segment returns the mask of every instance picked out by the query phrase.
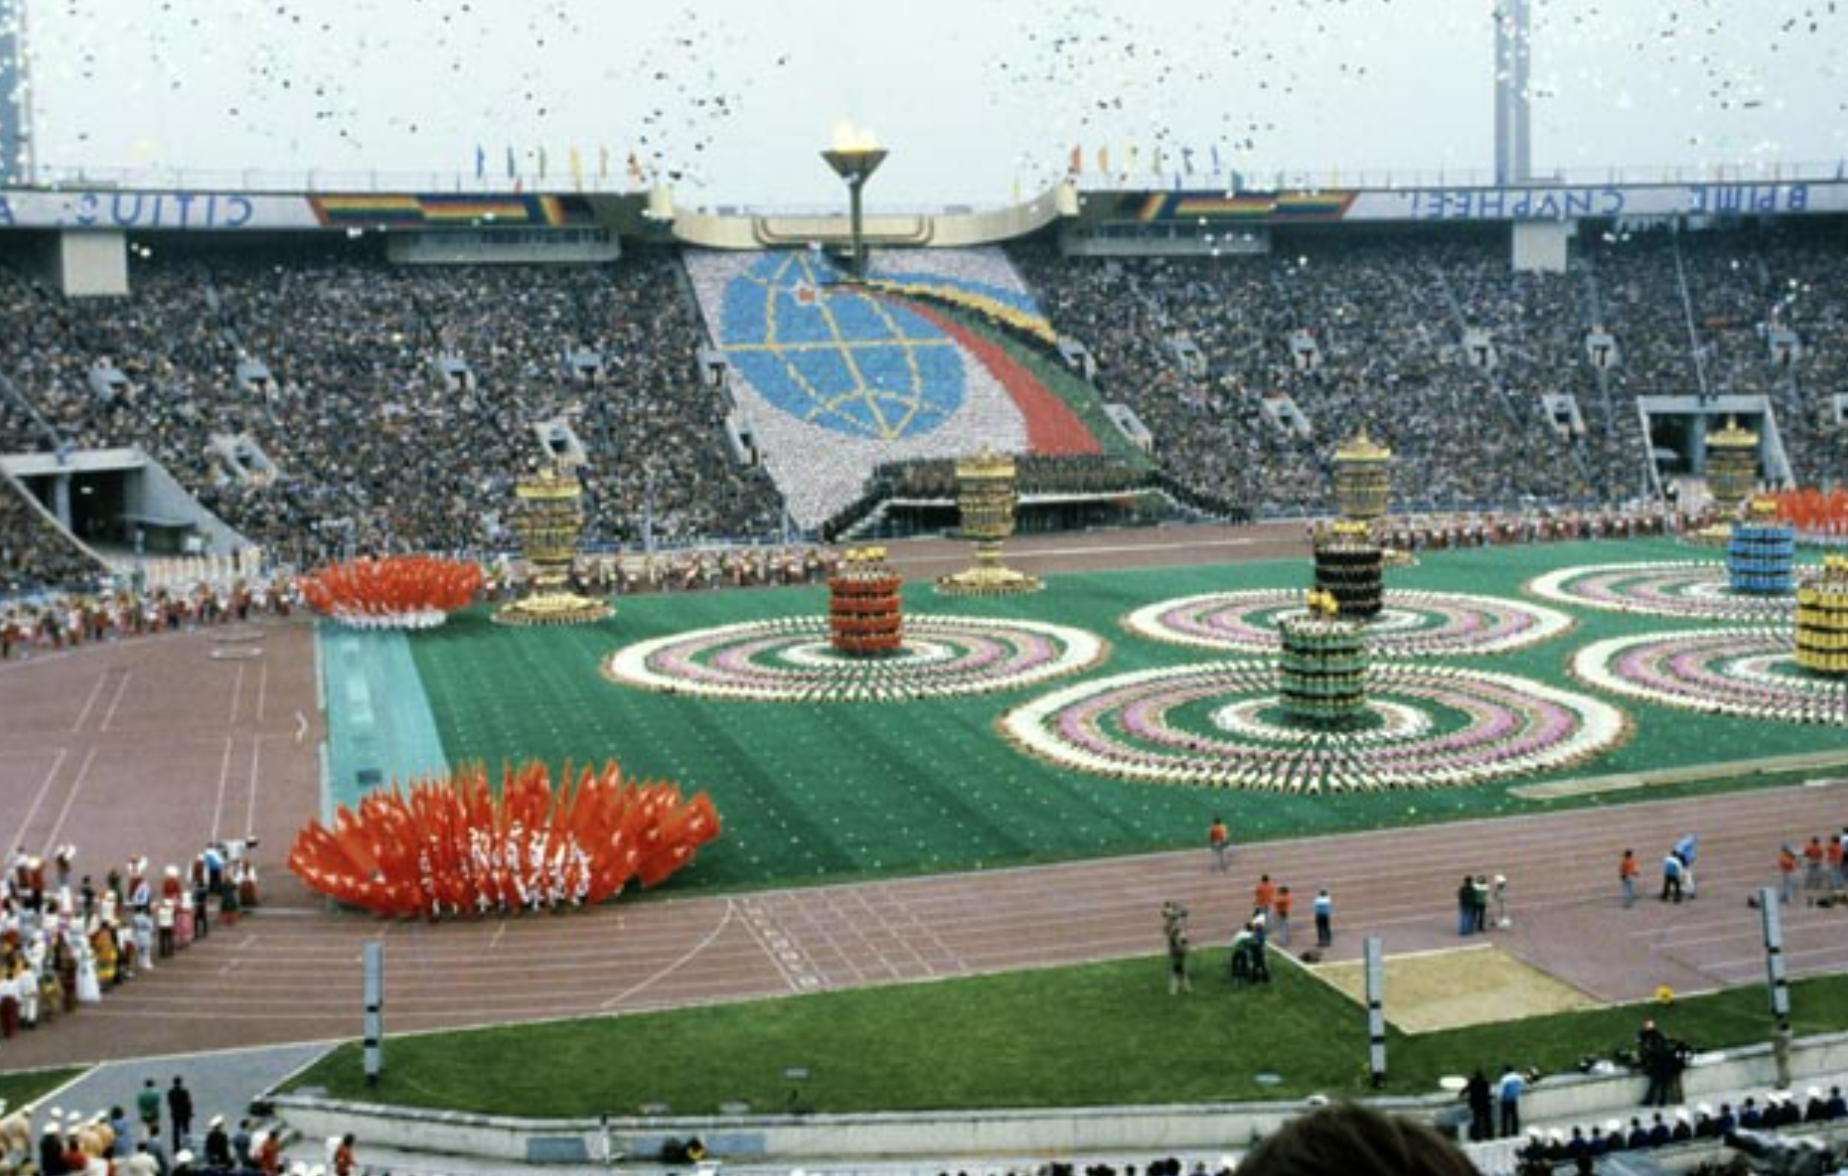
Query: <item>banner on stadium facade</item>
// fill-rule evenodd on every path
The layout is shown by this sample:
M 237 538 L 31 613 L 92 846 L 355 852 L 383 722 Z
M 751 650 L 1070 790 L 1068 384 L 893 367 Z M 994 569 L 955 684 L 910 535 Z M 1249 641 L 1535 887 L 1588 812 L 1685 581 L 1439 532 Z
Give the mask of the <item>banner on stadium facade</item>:
M 218 191 L 95 189 L 74 188 L 55 190 L 0 190 L 0 228 L 142 231 L 197 231 L 377 228 L 551 228 L 595 224 L 596 219 L 587 199 L 571 194 L 425 194 L 405 193 L 253 194 Z
M 1681 216 L 1776 215 L 1848 212 L 1848 181 L 1819 181 L 1653 185 L 1582 185 L 1510 187 L 1435 187 L 1399 189 L 1322 189 L 1298 192 L 1153 191 L 1085 193 L 1089 219 L 1192 223 L 1461 222 L 1556 221 L 1599 218 Z
M 54 190 L 0 190 L 0 228 L 135 230 L 239 230 L 313 228 L 318 226 L 309 200 L 303 196 L 199 191 L 151 191 L 75 188 Z
M 1086 191 L 1086 220 L 1203 224 L 1270 224 L 1348 222 L 1538 222 L 1628 217 L 1778 215 L 1848 212 L 1848 179 L 1807 181 L 1636 185 L 1555 185 L 1516 187 L 1440 187 L 1252 192 L 1183 189 Z M 580 194 L 488 193 L 356 193 L 298 194 L 80 188 L 0 190 L 0 228 L 142 231 L 186 231 L 324 229 L 557 228 L 597 223 L 590 201 Z

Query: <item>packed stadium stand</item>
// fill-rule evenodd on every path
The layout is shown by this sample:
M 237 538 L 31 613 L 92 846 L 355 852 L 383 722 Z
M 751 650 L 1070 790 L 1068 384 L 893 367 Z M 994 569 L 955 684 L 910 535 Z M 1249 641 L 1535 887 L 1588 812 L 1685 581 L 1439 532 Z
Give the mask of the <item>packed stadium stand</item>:
M 1512 273 L 1504 229 L 1274 230 L 1267 253 L 1185 259 L 1067 257 L 1047 233 L 997 249 L 876 251 L 868 287 L 849 288 L 824 254 L 636 251 L 609 265 L 395 266 L 372 240 L 186 241 L 136 253 L 127 298 L 65 298 L 0 254 L 0 453 L 140 447 L 242 535 L 300 564 L 343 549 L 507 550 L 510 483 L 554 446 L 582 450 L 591 542 L 745 538 L 861 517 L 882 498 L 954 496 L 953 457 L 986 442 L 1032 455 L 1022 471 L 1055 494 L 1106 496 L 1156 484 L 1219 514 L 1295 514 L 1328 508 L 1327 453 L 1359 425 L 1395 451 L 1398 507 L 1415 511 L 1616 503 L 1657 491 L 1639 396 L 1757 396 L 1772 405 L 1795 482 L 1825 486 L 1848 466 L 1837 397 L 1848 385 L 1848 291 L 1838 277 L 1848 238 L 1839 218 L 1780 218 L 1698 233 L 1587 222 L 1564 273 Z M 71 579 L 97 567 L 9 477 L 0 490 L 7 567 L 15 580 Z M 1155 469 L 1102 410 L 1119 401 L 1146 427 Z
M 1061 331 L 1082 339 L 1097 358 L 1105 394 L 1128 401 L 1155 435 L 1158 456 L 1179 478 L 1268 512 L 1326 508 L 1327 479 L 1319 461 L 1358 423 L 1396 451 L 1400 506 L 1415 509 L 1623 500 L 1645 491 L 1648 456 L 1637 396 L 1767 395 L 1775 405 L 1798 482 L 1813 485 L 1843 470 L 1844 435 L 1828 399 L 1843 387 L 1843 290 L 1826 276 L 1848 243 L 1840 225 L 1787 226 L 1684 234 L 1640 230 L 1589 234 L 1566 274 L 1510 273 L 1501 237 L 1452 231 L 1370 239 L 1320 234 L 1276 239 L 1268 256 L 1186 261 L 1069 258 L 1036 243 L 1013 253 Z M 1561 430 L 1540 399 L 1548 393 L 1570 394 L 1580 407 L 1582 429 Z M 1779 365 L 1766 337 L 1779 323 L 1797 332 L 1803 352 L 1794 364 Z M 1620 357 L 1610 368 L 1593 363 L 1587 337 L 1600 330 L 1613 337 Z M 1286 397 L 1302 412 L 1307 431 L 1294 431 L 1266 410 Z M 1493 353 L 1490 363 L 1477 363 L 1468 342 L 1479 330 Z M 1292 337 L 1314 342 L 1314 359 L 1301 359 Z
M 30 451 L 51 444 L 42 420 L 71 448 L 140 445 L 245 537 L 290 554 L 340 545 L 475 551 L 509 545 L 502 524 L 512 481 L 543 455 L 534 426 L 561 419 L 584 451 L 592 538 L 610 543 L 638 538 L 645 515 L 661 537 L 767 533 L 778 512 L 767 480 L 730 462 L 723 447 L 717 399 L 692 379 L 699 336 L 675 258 L 632 257 L 615 266 L 409 268 L 348 247 L 268 253 L 223 249 L 137 261 L 128 298 L 65 299 L 14 269 L 0 267 L 0 315 L 22 327 L 5 339 L 0 370 L 22 403 L 0 423 L 0 451 Z M 246 437 L 263 457 L 262 477 L 237 476 L 212 455 L 224 437 Z M 122 373 L 121 383 L 98 385 L 98 367 Z
M 1498 265 L 1492 245 L 1393 238 L 1359 242 L 1321 238 L 1260 257 L 1225 263 L 1064 259 L 1045 249 L 1018 252 L 1062 331 L 1079 336 L 1096 357 L 1105 391 L 1128 402 L 1150 429 L 1163 465 L 1202 488 L 1269 513 L 1324 509 L 1328 490 L 1323 458 L 1358 425 L 1395 450 L 1407 498 L 1431 508 L 1515 503 L 1525 496 L 1553 502 L 1594 497 L 1560 441 L 1519 405 L 1465 365 L 1459 344 L 1461 308 L 1446 294 L 1445 273 Z M 1301 330 L 1316 346 L 1315 360 L 1298 360 L 1289 342 Z M 1559 460 L 1526 463 L 1507 460 L 1532 444 Z M 1274 415 L 1286 396 L 1300 415 Z

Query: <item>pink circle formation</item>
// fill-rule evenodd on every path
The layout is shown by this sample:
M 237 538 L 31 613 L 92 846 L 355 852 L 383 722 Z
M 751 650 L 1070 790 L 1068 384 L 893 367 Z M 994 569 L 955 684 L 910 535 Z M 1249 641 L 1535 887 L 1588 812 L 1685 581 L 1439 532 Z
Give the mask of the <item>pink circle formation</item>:
M 1096 664 L 1107 652 L 1101 639 L 1080 629 L 1024 620 L 916 615 L 906 618 L 904 643 L 898 650 L 875 659 L 848 657 L 831 648 L 827 619 L 800 617 L 741 623 L 665 636 L 622 648 L 606 659 L 605 674 L 615 681 L 665 693 L 759 701 L 893 701 L 978 694 L 1031 685 Z
M 1794 597 L 1783 596 L 1736 595 L 1731 592 L 1725 563 L 1714 561 L 1685 561 L 1582 566 L 1553 571 L 1528 582 L 1527 592 L 1549 601 L 1604 610 L 1666 617 L 1744 622 L 1787 622 L 1794 613 Z
M 1807 675 L 1795 662 L 1794 635 L 1783 629 L 1739 627 L 1704 631 L 1656 632 L 1614 638 L 1589 644 L 1575 655 L 1572 670 L 1579 681 L 1613 692 L 1667 706 L 1760 719 L 1848 727 L 1848 682 Z
M 1368 624 L 1368 645 L 1376 656 L 1439 656 L 1497 653 L 1529 646 L 1555 637 L 1572 628 L 1572 618 L 1555 610 L 1523 602 L 1458 593 L 1387 590 L 1383 611 Z M 1158 602 L 1130 613 L 1122 622 L 1130 632 L 1154 640 L 1230 653 L 1273 653 L 1280 648 L 1279 617 L 1302 609 L 1301 592 L 1281 589 L 1213 593 Z
M 1236 660 L 1131 672 L 1067 686 L 1008 712 L 1001 730 L 1019 749 L 1063 767 L 1131 781 L 1303 793 L 1420 789 L 1477 785 L 1572 767 L 1619 744 L 1628 730 L 1622 711 L 1600 700 L 1511 675 L 1407 663 L 1377 663 L 1369 674 L 1369 704 L 1377 721 L 1355 731 L 1310 731 L 1285 724 L 1277 706 L 1276 667 L 1265 660 Z

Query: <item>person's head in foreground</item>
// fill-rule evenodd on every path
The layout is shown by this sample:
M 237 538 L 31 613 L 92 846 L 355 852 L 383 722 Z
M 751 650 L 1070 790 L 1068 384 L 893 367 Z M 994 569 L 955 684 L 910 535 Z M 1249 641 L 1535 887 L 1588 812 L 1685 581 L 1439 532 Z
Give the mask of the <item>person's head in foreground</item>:
M 1261 1141 L 1237 1166 L 1236 1176 L 1480 1176 L 1477 1170 L 1458 1148 L 1424 1123 L 1381 1113 L 1356 1104 L 1334 1103 L 1297 1117 Z

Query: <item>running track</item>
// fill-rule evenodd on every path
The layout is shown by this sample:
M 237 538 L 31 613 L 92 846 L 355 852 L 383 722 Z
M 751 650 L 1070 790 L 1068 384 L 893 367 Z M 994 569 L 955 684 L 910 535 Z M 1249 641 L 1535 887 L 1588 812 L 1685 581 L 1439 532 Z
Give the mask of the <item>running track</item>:
M 325 913 L 279 866 L 297 824 L 319 804 L 311 633 L 304 624 L 264 625 L 258 641 L 225 642 L 226 631 L 159 637 L 0 667 L 0 833 L 36 851 L 65 839 L 80 845 L 79 873 L 145 851 L 158 863 L 189 853 L 207 831 L 261 834 L 267 905 L 74 1017 L 0 1046 L 0 1067 L 12 1068 L 353 1036 L 360 1026 L 360 950 L 372 938 L 386 942 L 388 1027 L 396 1032 L 643 1009 L 944 977 L 1154 953 L 1160 949 L 1158 904 L 1172 897 L 1189 903 L 1198 940 L 1225 939 L 1261 871 L 1292 885 L 1304 910 L 1315 886 L 1328 885 L 1336 900 L 1336 959 L 1357 955 L 1363 932 L 1382 933 L 1392 953 L 1454 946 L 1453 893 L 1463 872 L 1506 873 L 1515 927 L 1492 937 L 1506 948 L 1604 1000 L 1644 998 L 1662 983 L 1686 993 L 1761 978 L 1757 917 L 1743 896 L 1767 880 L 1775 846 L 1848 821 L 1848 788 L 1841 783 L 1239 847 L 1229 874 L 1212 873 L 1204 850 L 950 876 L 621 905 L 575 916 L 424 926 Z M 1115 534 L 1074 556 L 1069 535 L 1023 545 L 1021 567 L 1092 566 L 1299 552 L 1298 530 Z M 1686 829 L 1701 832 L 1700 899 L 1675 907 L 1647 899 L 1625 912 L 1615 903 L 1615 854 L 1634 845 L 1650 880 L 1656 859 Z M 1793 974 L 1848 970 L 1848 910 L 1793 909 L 1785 920 Z M 897 549 L 911 575 L 956 557 L 920 544 Z

